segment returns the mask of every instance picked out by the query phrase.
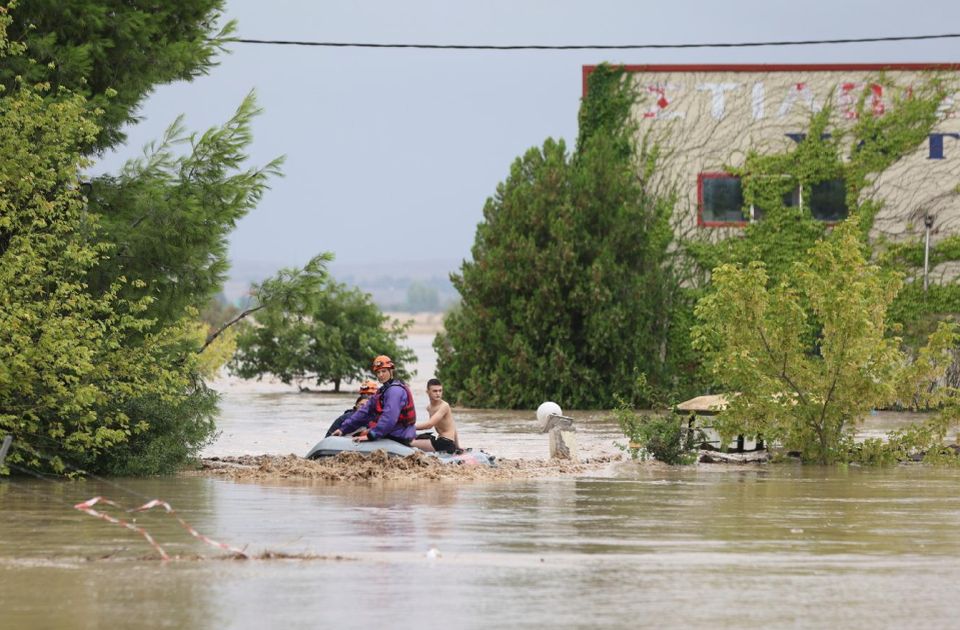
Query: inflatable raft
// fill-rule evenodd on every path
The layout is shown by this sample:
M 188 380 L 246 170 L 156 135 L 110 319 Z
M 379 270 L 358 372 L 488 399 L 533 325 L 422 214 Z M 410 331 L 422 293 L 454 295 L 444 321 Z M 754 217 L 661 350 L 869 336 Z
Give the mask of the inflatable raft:
M 341 436 L 331 436 L 323 439 L 314 446 L 306 455 L 306 459 L 315 459 L 334 456 L 342 452 L 355 452 L 367 454 L 382 450 L 391 456 L 405 457 L 417 453 L 436 458 L 444 463 L 464 465 L 480 465 L 495 466 L 495 457 L 481 450 L 466 449 L 458 454 L 453 454 L 426 452 L 410 447 L 388 439 L 360 442 L 354 442 L 352 438 Z

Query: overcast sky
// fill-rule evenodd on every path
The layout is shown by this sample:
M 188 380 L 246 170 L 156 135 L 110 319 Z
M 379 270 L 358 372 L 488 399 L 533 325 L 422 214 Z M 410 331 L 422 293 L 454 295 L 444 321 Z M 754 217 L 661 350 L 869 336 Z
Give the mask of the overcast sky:
M 960 62 L 960 38 L 931 41 L 729 49 L 527 52 L 318 48 L 235 44 L 206 78 L 159 88 L 142 107 L 143 122 L 130 130 L 127 148 L 105 158 L 96 171 L 116 170 L 183 112 L 187 128 L 200 131 L 228 119 L 247 92 L 254 89 L 264 113 L 255 121 L 251 164 L 261 164 L 285 154 L 284 174 L 231 236 L 230 257 L 236 265 L 298 266 L 320 251 L 332 251 L 341 268 L 381 275 L 405 275 L 405 269 L 436 268 L 438 276 L 456 268 L 469 254 L 482 208 L 517 156 L 551 136 L 574 143 L 583 65 L 606 61 L 637 64 L 657 63 Z M 648 2 L 603 0 L 489 0 L 466 3 L 449 0 L 227 0 L 226 17 L 237 20 L 239 38 L 329 41 L 478 44 L 636 44 L 795 40 L 939 34 L 960 31 L 960 1 L 754 0 Z

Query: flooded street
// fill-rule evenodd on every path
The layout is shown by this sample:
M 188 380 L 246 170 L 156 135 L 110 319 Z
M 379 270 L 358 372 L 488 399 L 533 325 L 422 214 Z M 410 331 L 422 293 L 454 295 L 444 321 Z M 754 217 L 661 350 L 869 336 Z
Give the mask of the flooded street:
M 0 483 L 0 628 L 169 627 L 173 628 L 360 627 L 406 628 L 557 627 L 837 627 L 956 626 L 955 604 L 960 588 L 960 471 L 917 467 L 868 469 L 783 465 L 756 467 L 700 466 L 681 468 L 621 461 L 577 477 L 483 481 L 422 481 L 344 484 L 292 479 L 243 482 L 200 476 L 67 482 L 17 478 Z M 307 452 L 353 395 L 299 394 L 270 384 L 223 383 L 221 437 L 204 452 L 208 456 Z M 548 445 L 531 412 L 454 410 L 465 443 L 506 458 L 546 458 Z M 217 541 L 243 548 L 254 559 L 238 560 L 198 540 L 160 509 L 132 515 L 176 560 L 164 563 L 140 535 L 71 509 L 74 504 L 100 494 L 131 508 L 157 497 L 169 502 L 190 526 Z M 577 420 L 581 456 L 615 455 L 620 434 L 606 416 L 571 412 Z M 878 414 L 867 419 L 865 435 L 905 422 L 904 415 Z M 420 411 L 426 403 L 423 386 L 434 370 L 431 365 L 413 380 Z M 429 340 L 412 338 L 417 353 L 429 364 Z

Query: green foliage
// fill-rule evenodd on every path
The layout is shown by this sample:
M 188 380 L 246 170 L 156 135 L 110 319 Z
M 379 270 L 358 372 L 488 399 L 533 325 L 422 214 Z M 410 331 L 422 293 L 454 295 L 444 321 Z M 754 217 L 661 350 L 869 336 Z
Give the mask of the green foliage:
M 231 367 L 243 378 L 260 377 L 265 374 L 273 374 L 286 384 L 313 379 L 318 383 L 333 382 L 338 391 L 341 380 L 362 378 L 369 373 L 371 359 L 384 353 L 394 360 L 401 378 L 409 376 L 403 366 L 417 360 L 413 352 L 399 343 L 409 325 L 385 317 L 366 293 L 336 282 L 327 273 L 326 266 L 329 256 L 315 258 L 304 270 L 283 270 L 275 277 L 255 288 L 263 307 L 257 311 L 255 326 L 248 327 L 238 336 L 238 350 Z
M 204 348 L 198 354 L 196 362 L 196 375 L 203 379 L 212 379 L 217 377 L 222 367 L 228 363 L 236 352 L 238 329 L 232 327 L 221 331 L 216 337 L 211 339 L 212 332 L 207 324 L 201 321 L 194 321 L 187 328 L 187 336 L 194 347 Z
M 196 76 L 208 70 L 226 32 L 213 33 L 221 1 L 179 3 L 170 7 L 115 2 L 55 3 L 39 0 L 14 9 L 13 31 L 22 44 L 0 39 L 0 51 L 30 56 L 4 56 L 1 72 L 3 120 L 3 208 L 0 218 L 0 297 L 4 306 L 0 335 L 0 429 L 12 431 L 17 438 L 12 464 L 62 472 L 66 461 L 92 471 L 167 472 L 194 456 L 214 432 L 215 396 L 204 388 L 200 375 L 212 372 L 230 349 L 230 332 L 197 357 L 205 336 L 195 323 L 197 311 L 220 289 L 226 268 L 226 234 L 261 197 L 267 176 L 276 173 L 278 161 L 256 170 L 242 167 L 250 137 L 250 121 L 257 109 L 249 97 L 228 124 L 199 136 L 185 134 L 177 121 L 157 148 L 150 148 L 143 159 L 129 163 L 121 174 L 78 187 L 86 155 L 121 141 L 120 125 L 135 119 L 136 106 L 156 83 Z M 190 143 L 187 156 L 173 156 L 173 144 Z M 99 128 L 84 111 L 103 122 Z
M 630 385 L 643 372 L 656 388 L 664 390 L 684 386 L 680 365 L 687 354 L 669 344 L 684 341 L 675 324 L 690 305 L 672 268 L 672 199 L 653 194 L 648 179 L 655 155 L 636 150 L 631 108 L 637 97 L 620 71 L 601 66 L 591 75 L 588 93 L 582 106 L 579 145 L 571 156 L 562 141 L 549 140 L 513 162 L 508 179 L 499 185 L 495 196 L 487 200 L 469 261 L 451 278 L 462 303 L 445 317 L 445 332 L 436 338 L 439 377 L 448 385 L 450 395 L 464 404 L 515 408 L 535 406 L 545 399 L 561 400 L 571 408 L 610 407 L 618 393 L 639 404 L 643 402 Z
M 137 298 L 147 294 L 153 298 L 149 314 L 161 326 L 184 317 L 187 307 L 200 308 L 221 289 L 228 269 L 228 236 L 241 218 L 254 208 L 267 188 L 268 177 L 279 174 L 279 159 L 261 168 L 243 168 L 246 148 L 251 141 L 251 121 L 258 112 L 252 95 L 248 95 L 230 120 L 224 125 L 201 134 L 186 134 L 179 119 L 169 127 L 159 145 L 148 147 L 144 158 L 129 161 L 118 177 L 104 176 L 93 181 L 89 207 L 102 216 L 103 239 L 116 245 L 116 254 L 99 266 L 91 279 L 91 286 L 99 288 L 121 273 L 144 280 L 147 285 L 139 289 L 128 289 L 129 297 Z M 187 142 L 191 150 L 185 155 L 175 155 L 173 148 Z
M 951 363 L 950 349 L 959 338 L 955 326 L 943 323 L 911 363 L 899 349 L 899 339 L 890 335 L 887 311 L 902 283 L 899 274 L 867 262 L 855 217 L 842 224 L 810 250 L 807 257 L 771 286 L 764 264 L 755 261 L 747 266 L 724 265 L 714 270 L 712 292 L 699 301 L 695 311 L 700 323 L 694 330 L 695 346 L 704 352 L 705 364 L 714 380 L 733 394 L 729 407 L 717 417 L 716 425 L 723 438 L 741 433 L 758 434 L 791 450 L 799 451 L 805 461 L 830 462 L 847 460 L 855 427 L 869 410 L 899 401 L 916 408 L 942 408 L 945 424 L 957 421 L 952 389 L 931 387 Z M 814 347 L 810 346 L 810 331 L 815 331 Z
M 98 238 L 114 245 L 111 256 L 92 269 L 89 282 L 93 291 L 102 291 L 121 276 L 141 280 L 144 284 L 126 284 L 120 289 L 128 300 L 151 296 L 147 315 L 155 320 L 154 331 L 183 319 L 189 308 L 199 309 L 221 288 L 227 269 L 227 235 L 262 196 L 269 176 L 279 174 L 279 159 L 261 168 L 243 168 L 251 138 L 251 119 L 259 112 L 251 93 L 227 123 L 202 134 L 187 134 L 179 117 L 158 144 L 148 146 L 142 158 L 129 161 L 118 176 L 100 176 L 87 188 L 89 212 L 101 215 Z M 188 80 L 207 73 L 234 27 L 232 22 L 216 32 L 223 0 L 191 0 L 166 4 L 88 0 L 69 3 L 35 0 L 15 6 L 11 12 L 10 37 L 22 43 L 26 54 L 7 58 L 0 71 L 0 84 L 14 85 L 19 75 L 25 83 L 45 81 L 50 87 L 44 97 L 55 101 L 63 90 L 86 96 L 86 106 L 96 114 L 100 127 L 98 139 L 85 139 L 85 153 L 108 148 L 123 141 L 122 126 L 136 121 L 136 109 L 156 85 L 177 80 Z M 186 155 L 177 155 L 173 149 L 188 145 Z
M 891 247 L 879 259 L 883 265 L 906 272 L 908 281 L 891 306 L 890 318 L 903 326 L 903 337 L 907 346 L 913 348 L 918 347 L 924 338 L 932 332 L 941 321 L 948 320 L 957 321 L 957 315 L 960 311 L 960 288 L 955 279 L 943 283 L 932 278 L 926 292 L 923 287 L 923 245 L 905 244 Z M 960 260 L 960 238 L 949 237 L 930 248 L 930 267 L 946 262 Z M 919 250 L 919 261 L 916 255 Z
M 193 357 L 185 357 L 178 369 L 169 365 L 169 356 L 179 355 L 185 332 L 179 325 L 151 331 L 153 322 L 143 315 L 150 305 L 149 298 L 130 300 L 122 296 L 127 281 L 121 276 L 96 292 L 86 286 L 87 274 L 111 254 L 111 246 L 88 238 L 97 234 L 97 217 L 88 213 L 77 185 L 80 171 L 87 163 L 81 152 L 99 130 L 90 119 L 84 98 L 61 91 L 57 99 L 45 99 L 45 92 L 23 85 L 4 92 L 0 98 L 0 305 L 0 430 L 15 437 L 9 463 L 37 470 L 65 472 L 65 463 L 94 461 L 133 436 L 143 435 L 151 427 L 132 411 L 133 401 L 145 396 L 171 402 L 190 385 L 185 375 L 194 367 Z M 9 49 L 0 27 L 0 50 Z
M 876 438 L 868 438 L 861 443 L 852 445 L 849 450 L 849 457 L 851 461 L 867 466 L 887 466 L 896 464 L 906 458 L 898 457 L 900 449 L 893 441 Z
M 874 438 L 866 440 L 861 444 L 852 445 L 850 456 L 851 460 L 866 465 L 887 465 L 910 461 L 919 461 L 925 464 L 956 467 L 960 465 L 960 447 L 956 443 L 947 445 L 947 438 L 950 428 L 955 425 L 960 413 L 955 407 L 957 403 L 955 391 L 937 397 L 942 406 L 937 412 L 925 421 L 916 423 L 888 434 L 884 440 Z
M 866 105 L 870 86 L 861 93 L 853 122 L 838 120 L 829 106 L 813 116 L 803 141 L 779 154 L 749 153 L 742 168 L 726 167 L 742 179 L 745 204 L 762 210 L 764 218 L 745 227 L 742 238 L 730 238 L 715 244 L 703 241 L 684 244 L 687 251 L 704 271 L 726 264 L 746 265 L 753 261 L 763 261 L 770 284 L 776 284 L 831 228 L 830 224 L 814 219 L 809 210 L 812 186 L 830 180 L 843 180 L 849 216 L 858 222 L 861 241 L 866 245 L 875 216 L 884 203 L 864 193 L 877 176 L 925 141 L 938 120 L 937 111 L 949 90 L 945 79 L 932 75 L 916 86 L 896 86 L 881 74 L 874 82 L 882 84 L 893 101 L 882 116 L 873 116 Z M 959 311 L 960 289 L 955 283 L 940 285 L 925 295 L 917 284 L 923 264 L 923 243 L 887 243 L 882 241 L 869 244 L 880 265 L 903 274 L 909 282 L 891 306 L 890 319 L 905 326 L 904 340 L 911 348 L 920 346 L 939 321 Z M 960 259 L 960 239 L 948 238 L 931 251 L 932 264 Z M 790 207 L 784 203 L 798 186 L 807 191 L 800 207 Z
M 645 460 L 649 457 L 671 465 L 682 465 L 695 463 L 697 457 L 692 446 L 703 441 L 703 435 L 696 436 L 685 428 L 686 419 L 673 414 L 640 414 L 622 402 L 614 411 L 615 418 L 629 443 L 623 448 L 628 451 L 633 459 Z
M 619 68 L 601 65 L 591 74 L 588 83 L 587 96 L 583 99 L 578 116 L 578 148 L 583 149 L 589 146 L 598 138 L 603 138 L 617 161 L 629 161 L 635 157 L 635 145 L 634 134 L 637 128 L 632 119 L 632 111 L 638 100 L 636 92 L 630 87 L 624 71 Z
M 172 400 L 166 400 L 149 392 L 131 400 L 124 407 L 124 412 L 131 418 L 150 418 L 145 430 L 134 433 L 126 440 L 81 463 L 85 469 L 101 471 L 113 475 L 135 476 L 169 474 L 195 459 L 200 449 L 212 442 L 217 433 L 214 419 L 217 411 L 218 394 L 204 385 L 201 380 L 189 385 Z
M 960 311 L 960 288 L 953 282 L 922 289 L 923 244 L 871 242 L 867 238 L 883 201 L 865 193 L 873 179 L 922 143 L 938 121 L 937 110 L 949 90 L 944 80 L 934 76 L 905 90 L 882 77 L 877 79 L 895 99 L 883 116 L 872 116 L 865 107 L 867 90 L 861 97 L 853 124 L 836 120 L 829 108 L 815 115 L 804 140 L 781 154 L 750 153 L 741 169 L 729 169 L 742 177 L 745 203 L 763 211 L 763 219 L 746 227 L 742 239 L 688 244 L 688 253 L 706 269 L 714 269 L 714 293 L 698 305 L 697 343 L 711 354 L 707 364 L 717 384 L 742 393 L 719 422 L 727 436 L 758 431 L 817 461 L 851 460 L 871 464 L 893 463 L 925 451 L 930 462 L 943 452 L 944 427 L 954 421 L 953 389 L 937 381 L 946 371 L 956 339 L 954 328 L 944 323 Z M 892 404 L 918 409 L 939 409 L 935 419 L 883 441 L 852 442 L 852 429 L 868 409 Z M 815 184 L 834 179 L 844 180 L 850 223 L 830 237 L 831 226 L 810 216 L 808 194 L 801 207 L 789 207 L 783 202 L 798 185 L 809 191 Z M 960 239 L 948 238 L 931 250 L 932 264 L 960 259 Z M 849 251 L 844 255 L 828 242 L 842 242 Z M 903 339 L 890 336 L 892 330 L 903 330 Z M 879 267 L 863 263 L 872 255 Z M 954 461 L 952 451 L 944 454 L 944 461 Z M 844 266 L 845 272 L 824 265 Z M 908 353 L 898 352 L 901 341 Z
M 204 75 L 214 65 L 213 56 L 222 49 L 234 27 L 230 21 L 217 33 L 214 25 L 219 21 L 224 0 L 179 0 L 175 2 L 121 2 L 114 0 L 26 0 L 11 8 L 10 40 L 25 43 L 26 55 L 6 59 L 0 68 L 0 83 L 9 89 L 15 85 L 17 75 L 30 84 L 46 82 L 52 86 L 51 95 L 56 96 L 60 87 L 85 97 L 89 111 L 100 110 L 100 131 L 95 139 L 87 141 L 86 147 L 101 149 L 123 142 L 122 126 L 137 121 L 136 112 L 143 100 L 157 85 Z

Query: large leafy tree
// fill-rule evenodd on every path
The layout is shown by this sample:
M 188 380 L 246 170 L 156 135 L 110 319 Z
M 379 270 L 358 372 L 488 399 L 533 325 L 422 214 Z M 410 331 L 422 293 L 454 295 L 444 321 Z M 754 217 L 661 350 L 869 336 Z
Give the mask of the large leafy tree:
M 88 108 L 101 110 L 100 130 L 95 138 L 87 140 L 87 148 L 106 148 L 124 140 L 122 126 L 137 121 L 136 112 L 143 99 L 159 84 L 192 79 L 209 71 L 233 28 L 233 23 L 228 23 L 220 30 L 215 30 L 225 0 L 179 0 L 175 2 L 158 2 L 151 0 L 28 0 L 11 4 L 13 20 L 8 31 L 11 41 L 24 42 L 26 49 L 24 55 L 6 59 L 0 70 L 0 83 L 11 87 L 18 75 L 29 83 L 50 82 L 54 95 L 60 86 L 86 97 Z
M 514 162 L 509 176 L 485 206 L 472 251 L 473 257 L 451 278 L 463 301 L 445 320 L 446 333 L 436 339 L 440 376 L 462 403 L 480 406 L 529 407 L 551 398 L 568 407 L 610 407 L 619 395 L 637 403 L 649 402 L 635 385 L 641 374 L 656 389 L 676 388 L 683 360 L 685 298 L 671 264 L 671 200 L 650 189 L 649 178 L 656 156 L 638 147 L 631 112 L 636 97 L 621 71 L 603 66 L 592 73 L 580 114 L 580 133 L 576 151 L 570 156 L 563 142 L 549 140 Z
M 238 349 L 232 368 L 242 377 L 249 378 L 272 374 L 285 383 L 313 381 L 319 384 L 332 382 L 337 392 L 342 380 L 359 379 L 369 374 L 371 358 L 385 353 L 394 360 L 401 378 L 408 375 L 404 367 L 416 359 L 412 351 L 398 342 L 408 326 L 384 316 L 366 293 L 336 282 L 327 273 L 325 264 L 329 257 L 318 257 L 302 270 L 283 270 L 254 289 L 262 305 L 256 307 L 256 325 L 246 327 L 237 339 Z
M 128 281 L 119 276 L 99 290 L 91 291 L 86 282 L 88 273 L 112 252 L 111 245 L 93 240 L 98 230 L 97 217 L 89 212 L 76 182 L 87 161 L 81 152 L 98 133 L 83 97 L 61 90 L 55 99 L 47 97 L 48 86 L 35 87 L 20 82 L 0 92 L 0 356 L 0 431 L 15 436 L 9 463 L 22 467 L 63 472 L 67 462 L 96 467 L 111 450 L 145 435 L 149 428 L 142 415 L 128 413 L 134 401 L 149 397 L 161 400 L 180 400 L 192 390 L 190 375 L 196 360 L 192 355 L 183 356 L 179 366 L 170 366 L 169 357 L 180 352 L 186 331 L 172 325 L 155 331 L 145 313 L 151 298 L 128 300 L 120 295 Z M 4 31 L 10 17 L 0 14 L 0 63 L 22 50 L 8 45 Z M 189 452 L 198 442 L 189 440 L 180 447 Z
M 220 291 L 227 267 L 225 240 L 237 221 L 257 203 L 278 163 L 252 169 L 243 167 L 250 138 L 250 119 L 257 112 L 252 97 L 247 97 L 227 124 L 202 134 L 187 134 L 177 120 L 160 143 L 148 148 L 143 159 L 131 161 L 118 176 L 105 176 L 80 186 L 80 172 L 62 185 L 87 194 L 81 233 L 99 253 L 97 263 L 83 266 L 82 289 L 92 296 L 110 293 L 123 303 L 138 304 L 140 321 L 110 343 L 145 352 L 164 352 L 164 364 L 179 376 L 182 387 L 175 394 L 153 395 L 149 389 L 110 398 L 95 415 L 137 418 L 138 433 L 83 462 L 86 468 L 114 472 L 152 473 L 170 471 L 199 449 L 212 434 L 217 395 L 203 385 L 202 372 L 213 366 L 198 364 L 191 356 L 205 346 L 194 325 L 199 310 Z M 139 104 L 156 84 L 195 77 L 208 71 L 231 26 L 215 31 L 222 0 L 198 0 L 168 4 L 106 0 L 70 3 L 39 1 L 12 6 L 10 30 L 23 45 L 22 56 L 7 57 L 0 68 L 0 83 L 10 86 L 40 82 L 49 88 L 40 95 L 53 109 L 72 95 L 88 97 L 80 102 L 101 124 L 68 150 L 84 158 L 122 141 L 122 125 L 135 120 Z M 175 330 L 175 342 L 159 345 L 154 339 Z M 186 143 L 188 149 L 180 156 L 174 150 Z
M 145 287 L 124 286 L 126 297 L 153 296 L 149 313 L 160 327 L 181 319 L 190 309 L 199 310 L 221 289 L 227 270 L 227 236 L 240 218 L 257 205 L 271 176 L 278 174 L 279 159 L 261 168 L 245 168 L 246 150 L 252 140 L 250 122 L 258 111 L 251 93 L 228 122 L 201 134 L 187 133 L 178 117 L 160 141 L 147 147 L 143 157 L 129 161 L 118 175 L 95 178 L 86 189 L 90 211 L 101 215 L 100 239 L 116 245 L 113 256 L 91 273 L 90 284 L 100 290 L 121 274 L 145 281 Z M 211 69 L 234 27 L 232 22 L 217 30 L 224 0 L 193 0 L 163 4 L 143 1 L 93 0 L 66 3 L 47 0 L 33 0 L 11 6 L 10 39 L 23 42 L 24 54 L 9 58 L 0 70 L 0 82 L 9 83 L 19 76 L 28 82 L 42 81 L 50 85 L 47 98 L 56 99 L 60 87 L 86 97 L 87 106 L 96 113 L 101 132 L 84 147 L 87 154 L 118 145 L 123 139 L 122 126 L 136 121 L 139 105 L 156 85 L 201 76 Z
M 746 265 L 725 264 L 713 270 L 713 287 L 695 308 L 699 323 L 694 330 L 696 347 L 704 352 L 705 364 L 714 380 L 731 393 L 729 407 L 717 417 L 716 425 L 727 438 L 738 433 L 756 434 L 800 453 L 805 460 L 826 463 L 850 458 L 854 431 L 870 409 L 897 403 L 913 408 L 939 408 L 946 414 L 935 422 L 941 438 L 958 416 L 953 389 L 932 387 L 951 362 L 950 348 L 958 341 L 957 326 L 942 322 L 919 355 L 921 359 L 911 363 L 900 349 L 900 339 L 892 334 L 888 310 L 902 284 L 901 275 L 868 262 L 856 219 L 849 219 L 810 249 L 804 260 L 794 262 L 788 272 L 771 284 L 764 263 L 754 261 Z

